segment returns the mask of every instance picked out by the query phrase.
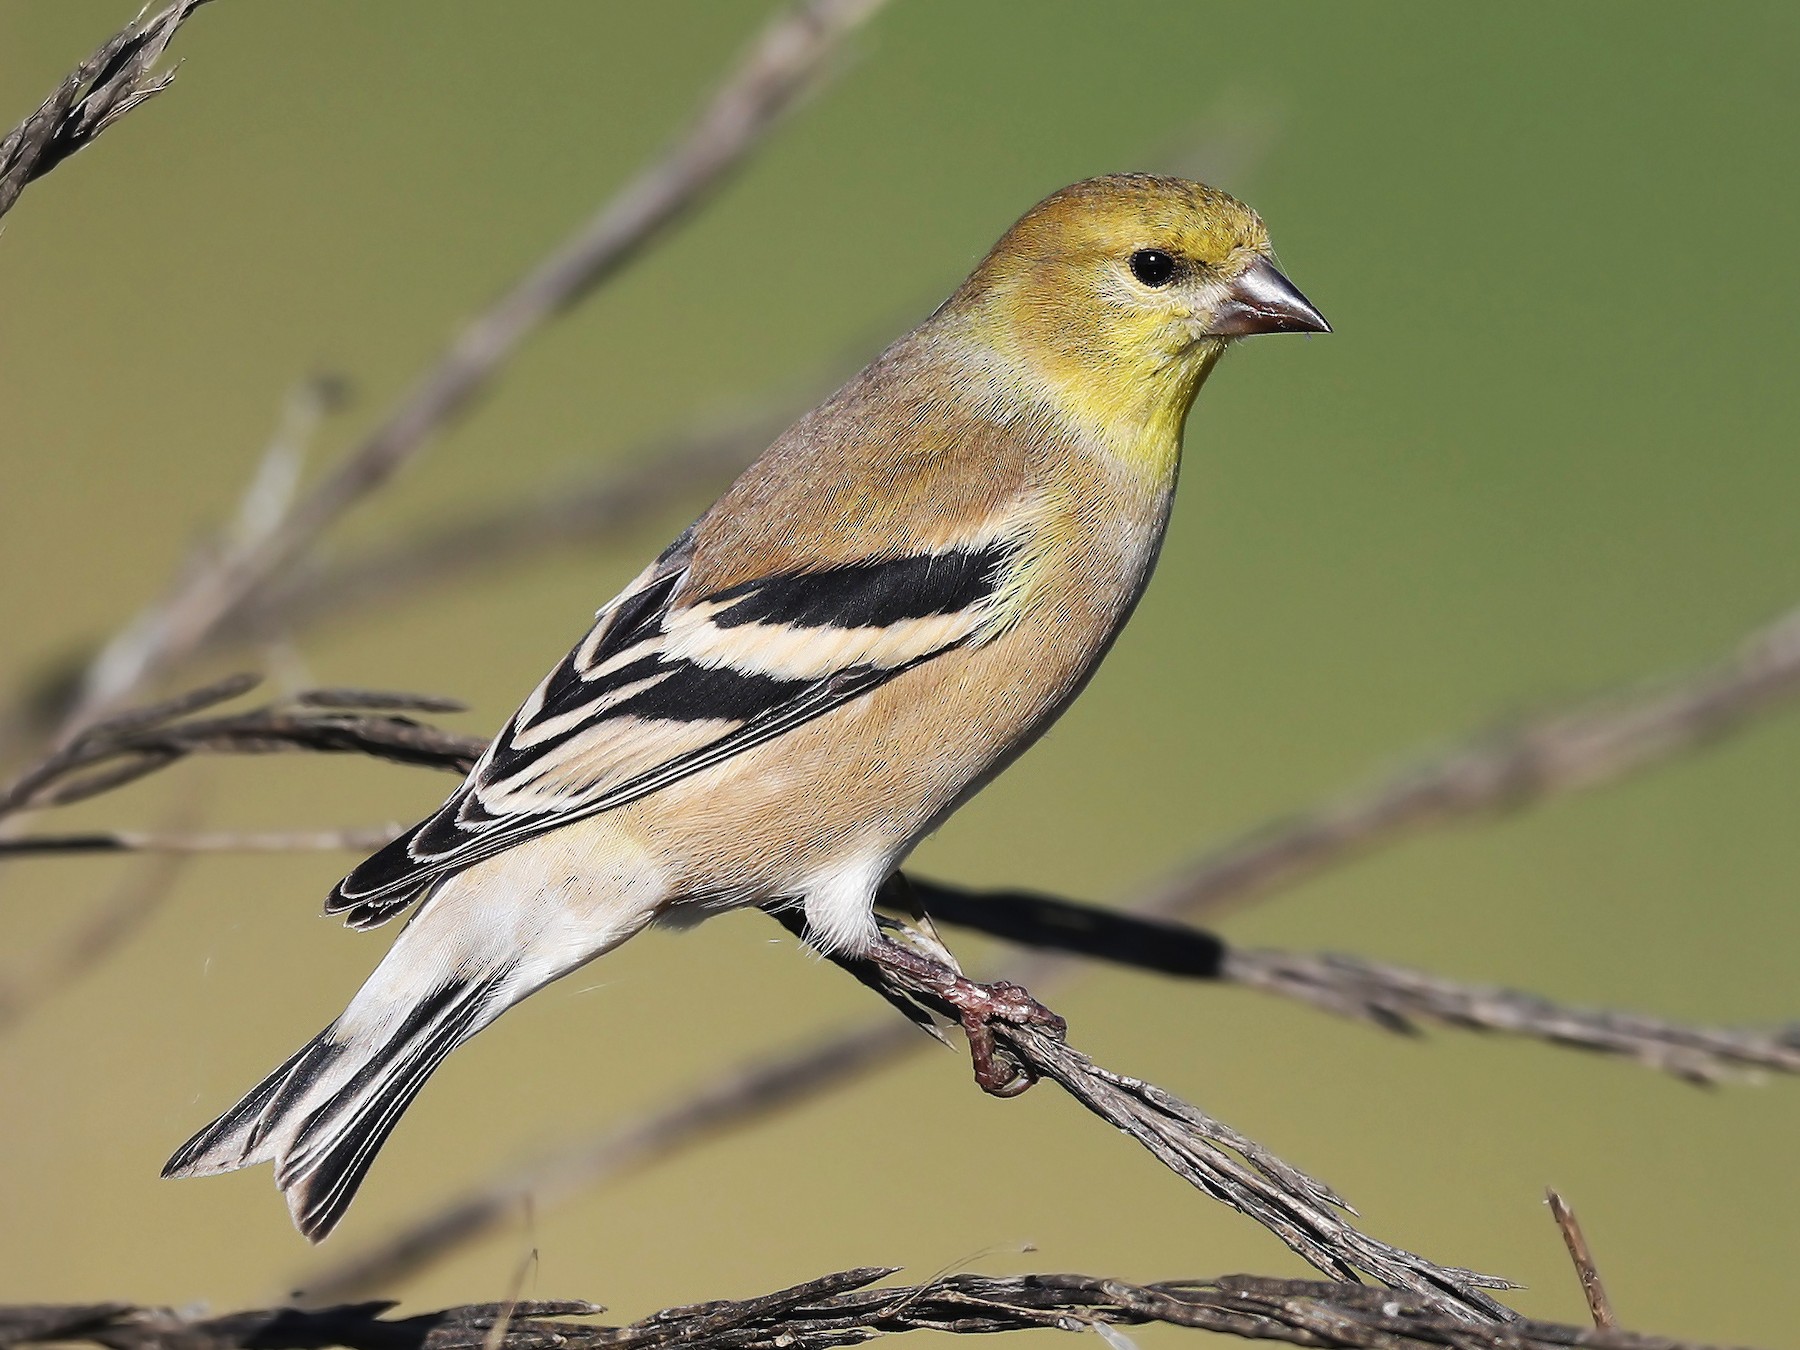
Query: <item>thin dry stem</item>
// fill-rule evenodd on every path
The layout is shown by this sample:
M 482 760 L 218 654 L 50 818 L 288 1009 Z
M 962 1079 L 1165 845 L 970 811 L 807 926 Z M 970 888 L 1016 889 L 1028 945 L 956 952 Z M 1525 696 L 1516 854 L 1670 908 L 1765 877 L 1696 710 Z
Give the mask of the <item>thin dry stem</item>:
M 1553 1188 L 1546 1188 L 1546 1199 L 1572 1261 L 1595 1327 L 1603 1331 L 1617 1328 L 1619 1324 L 1578 1218 L 1561 1194 Z
M 1460 982 L 1429 973 L 1340 954 L 1234 949 L 1225 958 L 1221 978 L 1397 1031 L 1408 1031 L 1425 1022 L 1472 1030 L 1509 1034 L 1619 1057 L 1705 1087 L 1743 1077 L 1746 1069 L 1800 1074 L 1800 1022 L 1776 1030 L 1690 1026 L 1628 1012 L 1571 1007 L 1522 991 Z
M 85 147 L 124 115 L 169 87 L 175 77 L 175 70 L 154 71 L 176 31 L 205 0 L 178 0 L 147 20 L 139 19 L 112 37 L 65 78 L 39 108 L 0 141 L 0 217 L 13 207 L 24 188 Z
M 365 854 L 375 851 L 401 834 L 404 827 L 394 822 L 386 825 L 313 830 L 213 831 L 122 830 L 61 834 L 32 834 L 0 839 L 0 858 L 80 854 L 131 853 L 172 854 L 286 853 L 340 851 Z
M 1353 956 L 1233 947 L 1216 934 L 1173 920 L 1145 916 L 1148 901 L 1121 911 L 1054 897 L 1014 891 L 975 891 L 914 877 L 910 889 L 933 918 L 1039 950 L 1053 950 L 1170 975 L 1242 985 L 1394 1032 L 1412 1033 L 1423 1023 L 1519 1036 L 1616 1056 L 1703 1086 L 1724 1082 L 1750 1069 L 1800 1074 L 1800 1023 L 1778 1030 L 1689 1026 L 1627 1012 L 1572 1007 L 1528 993 L 1466 982 Z

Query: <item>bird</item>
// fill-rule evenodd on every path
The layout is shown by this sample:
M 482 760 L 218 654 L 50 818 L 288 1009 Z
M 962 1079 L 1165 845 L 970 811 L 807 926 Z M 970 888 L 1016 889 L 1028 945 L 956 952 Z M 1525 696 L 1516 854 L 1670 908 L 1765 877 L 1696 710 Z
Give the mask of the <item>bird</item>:
M 358 930 L 413 912 L 366 982 L 334 1021 L 174 1154 L 163 1176 L 199 1177 L 271 1161 L 296 1228 L 318 1242 L 338 1224 L 399 1117 L 449 1053 L 522 999 L 658 923 L 681 926 L 742 905 L 781 910 L 820 954 L 901 968 L 930 980 L 967 1031 L 979 1084 L 1000 1096 L 1020 1089 L 1018 1068 L 993 1055 L 994 1021 L 1061 1022 L 1014 985 L 983 985 L 879 931 L 874 898 L 920 841 L 1035 742 L 1082 691 L 1145 591 L 1169 521 L 1189 409 L 1230 344 L 1256 334 L 1330 332 L 1324 318 L 1275 265 L 1268 231 L 1255 211 L 1216 187 L 1167 176 L 1113 173 L 1057 190 L 1019 218 L 942 305 L 784 433 L 609 604 L 488 745 L 463 782 L 437 810 L 351 870 L 325 905 Z

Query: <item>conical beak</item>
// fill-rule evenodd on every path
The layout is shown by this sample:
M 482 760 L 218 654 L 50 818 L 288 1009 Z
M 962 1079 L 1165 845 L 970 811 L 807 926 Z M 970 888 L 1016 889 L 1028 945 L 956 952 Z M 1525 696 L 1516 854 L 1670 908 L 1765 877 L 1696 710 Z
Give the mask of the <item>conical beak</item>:
M 1206 331 L 1208 335 L 1232 338 L 1263 334 L 1298 332 L 1330 333 L 1330 325 L 1293 284 L 1265 258 L 1259 257 L 1234 283 Z

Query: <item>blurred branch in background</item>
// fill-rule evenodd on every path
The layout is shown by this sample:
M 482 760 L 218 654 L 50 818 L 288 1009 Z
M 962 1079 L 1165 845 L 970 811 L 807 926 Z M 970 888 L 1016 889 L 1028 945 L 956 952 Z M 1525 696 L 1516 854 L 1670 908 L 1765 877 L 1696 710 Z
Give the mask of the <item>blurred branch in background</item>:
M 399 715 L 398 709 L 439 712 L 460 708 L 455 702 L 417 695 L 348 690 L 311 691 L 289 704 L 269 705 L 211 718 L 194 716 L 247 693 L 261 681 L 256 675 L 237 675 L 165 701 L 109 717 L 79 732 L 0 791 L 0 820 L 19 812 L 66 805 L 127 785 L 197 753 L 351 752 L 399 762 L 467 772 L 484 744 Z M 27 839 L 0 839 L 0 854 L 42 852 Z M 47 851 L 82 851 L 64 843 Z
M 688 435 L 656 446 L 631 467 L 609 466 L 601 472 L 548 486 L 537 491 L 333 563 L 300 568 L 298 577 L 272 585 L 215 636 L 221 643 L 270 637 L 323 618 L 336 621 L 363 610 L 412 599 L 420 589 L 454 583 L 559 546 L 588 542 L 645 520 L 668 506 L 717 488 L 744 468 L 798 413 L 785 411 L 778 417 L 756 413 L 730 425 Z
M 1702 1350 L 1690 1343 L 1655 1336 L 1526 1320 L 1471 1324 L 1419 1298 L 1353 1284 L 1235 1275 L 1143 1285 L 1074 1273 L 992 1277 L 957 1273 L 914 1286 L 877 1285 L 896 1270 L 876 1267 L 842 1272 L 755 1299 L 711 1301 L 664 1310 L 625 1327 L 565 1320 L 604 1312 L 596 1303 L 538 1300 L 463 1306 L 402 1318 L 384 1317 L 393 1305 L 384 1301 L 311 1310 L 280 1308 L 205 1318 L 126 1304 L 0 1306 L 0 1350 L 36 1344 L 91 1344 L 111 1350 L 267 1350 L 320 1350 L 340 1346 L 363 1350 L 644 1350 L 827 1350 L 913 1330 L 982 1334 L 1049 1328 L 1072 1332 L 1101 1331 L 1110 1345 L 1130 1350 L 1131 1341 L 1109 1328 L 1157 1323 L 1305 1346 L 1366 1350 L 1544 1350 L 1578 1346 L 1593 1350 Z
M 85 674 L 79 699 L 63 725 L 62 742 L 134 697 L 151 681 L 176 667 L 257 602 L 258 596 L 350 510 L 386 483 L 480 394 L 531 334 L 594 290 L 715 190 L 765 139 L 784 114 L 817 85 L 846 37 L 878 9 L 883 0 L 801 0 L 776 17 L 707 101 L 694 125 L 669 152 L 639 173 L 614 198 L 468 326 L 380 424 L 341 458 L 322 480 L 254 534 L 219 552 L 211 565 L 192 570 L 102 651 Z
M 148 20 L 137 20 L 112 37 L 65 78 L 41 106 L 0 141 L 0 217 L 10 210 L 26 186 L 47 174 L 136 107 L 168 88 L 175 78 L 175 70 L 153 71 L 179 26 L 207 0 L 178 0 Z
M 450 586 L 540 557 L 556 549 L 609 541 L 614 532 L 653 518 L 657 512 L 717 493 L 816 397 L 775 402 L 728 422 L 659 441 L 619 465 L 548 484 L 514 498 L 334 560 L 321 559 L 315 551 L 283 571 L 199 646 L 199 653 L 288 638 L 310 625 L 354 619 L 360 613 L 390 611 L 429 589 Z M 79 700 L 81 683 L 95 659 L 92 651 L 56 661 L 0 712 L 0 760 L 17 743 L 53 732 Z M 321 382 L 308 382 L 291 401 L 287 425 L 293 428 L 295 407 L 308 408 L 307 393 Z M 255 478 L 265 484 L 278 457 L 272 449 Z M 278 436 L 277 446 L 297 446 L 300 435 Z M 268 497 L 253 487 L 245 500 Z
M 1520 811 L 1547 799 L 1610 782 L 1708 744 L 1800 699 L 1800 608 L 1745 636 L 1725 658 L 1694 673 L 1617 691 L 1477 737 L 1439 756 L 1291 818 L 1270 822 L 1211 852 L 1170 882 L 1146 909 L 1154 913 L 1205 913 L 1258 898 L 1276 888 L 1291 885 L 1424 829 Z

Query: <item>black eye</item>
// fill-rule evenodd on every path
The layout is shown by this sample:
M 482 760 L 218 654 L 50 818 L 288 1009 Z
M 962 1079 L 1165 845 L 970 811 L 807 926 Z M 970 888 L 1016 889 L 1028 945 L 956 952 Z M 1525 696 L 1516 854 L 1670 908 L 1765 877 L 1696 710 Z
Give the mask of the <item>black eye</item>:
M 1167 252 L 1156 249 L 1140 249 L 1129 257 L 1129 267 L 1135 278 L 1146 286 L 1157 288 L 1167 285 L 1172 279 L 1176 270 L 1176 260 Z

